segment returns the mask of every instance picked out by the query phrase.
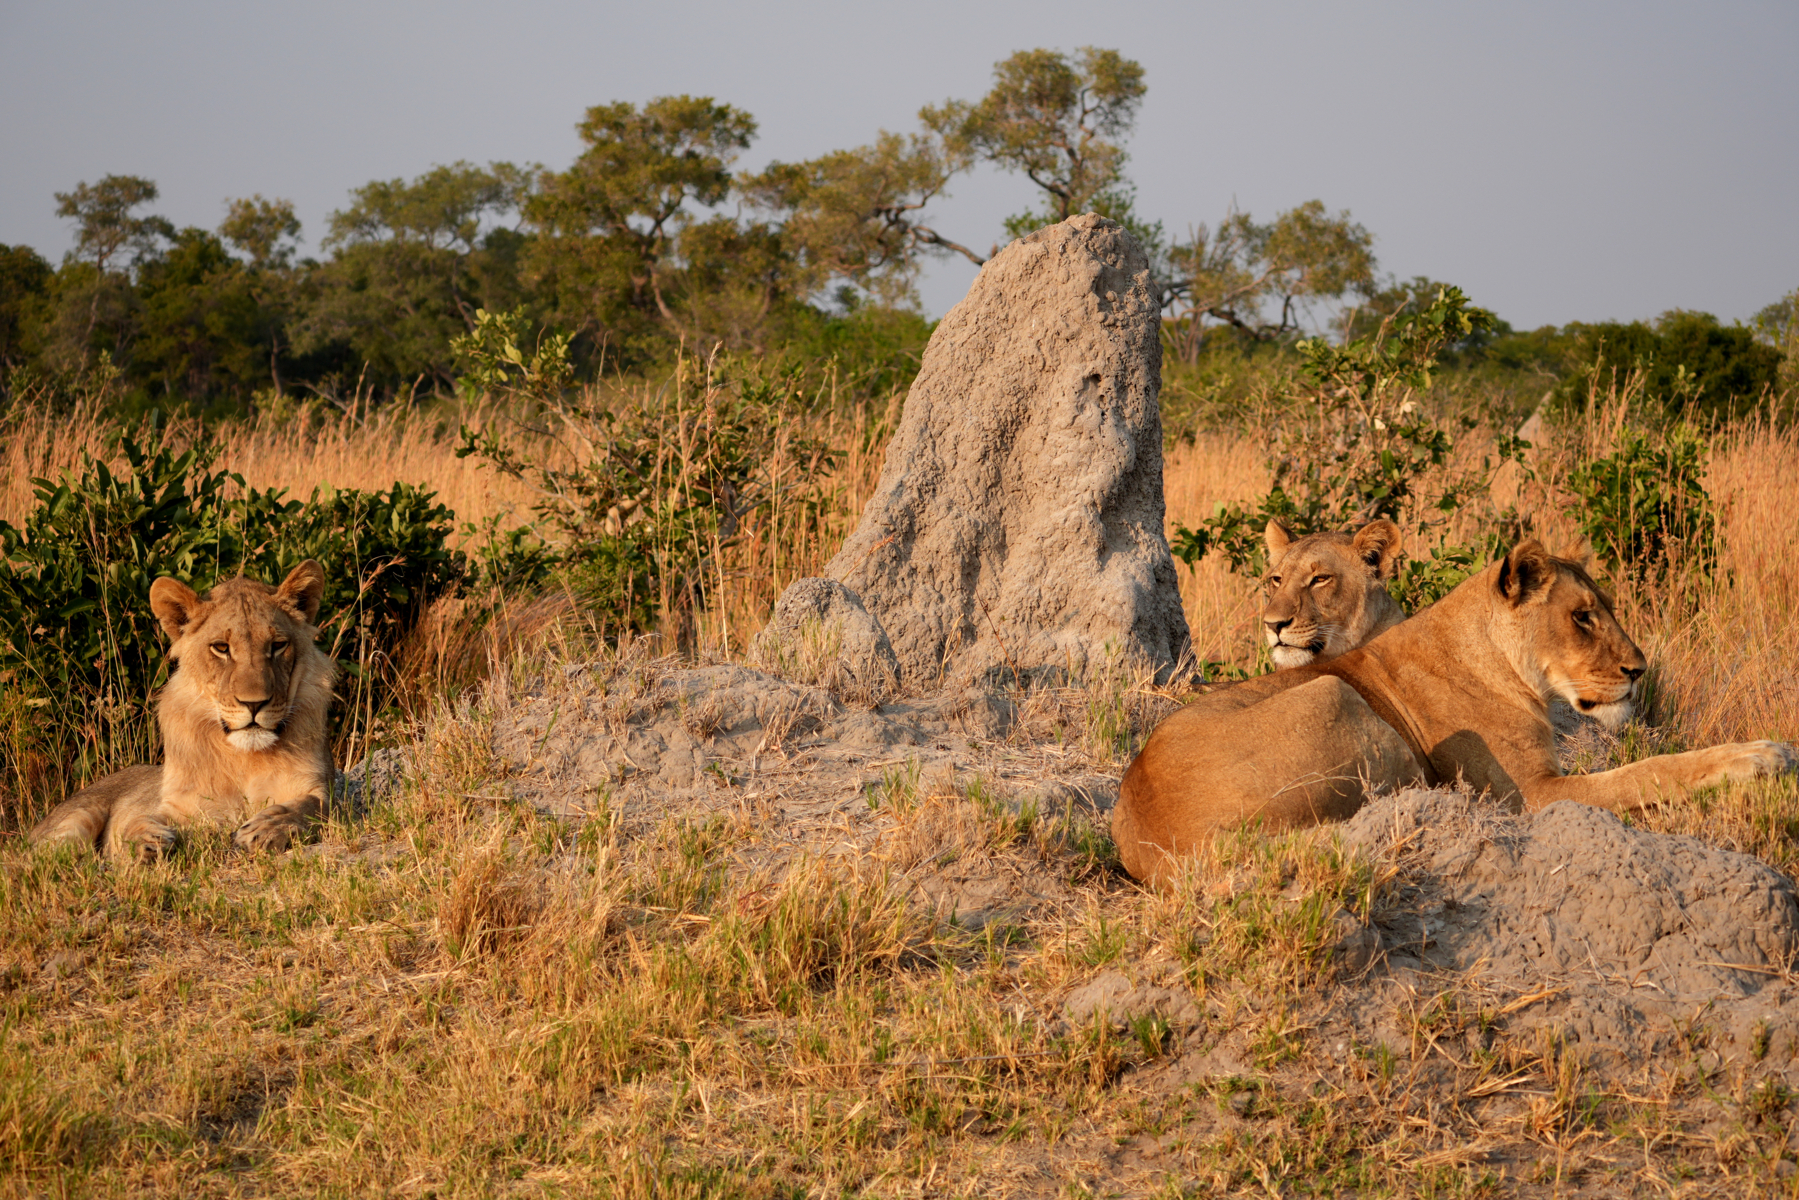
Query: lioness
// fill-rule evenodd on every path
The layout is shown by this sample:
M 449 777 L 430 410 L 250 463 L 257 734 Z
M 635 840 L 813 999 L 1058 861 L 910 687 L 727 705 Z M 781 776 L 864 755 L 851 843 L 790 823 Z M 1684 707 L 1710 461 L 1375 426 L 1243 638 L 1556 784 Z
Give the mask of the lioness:
M 1262 615 L 1264 632 L 1274 664 L 1280 668 L 1300 667 L 1317 659 L 1334 658 L 1359 646 L 1405 619 L 1405 614 L 1384 585 L 1396 573 L 1402 540 L 1398 527 L 1387 519 L 1376 519 L 1354 533 L 1326 532 L 1295 539 L 1285 526 L 1270 520 L 1263 535 L 1270 562 L 1263 579 L 1264 599 Z
M 1339 658 L 1272 674 L 1200 697 L 1161 723 L 1124 775 L 1112 829 L 1125 868 L 1138 879 L 1158 883 L 1177 856 L 1229 824 L 1257 818 L 1270 830 L 1343 819 L 1357 811 L 1371 790 L 1458 780 L 1531 811 L 1564 798 L 1620 811 L 1700 787 L 1792 770 L 1799 762 L 1799 749 L 1776 741 L 1738 743 L 1648 759 L 1610 771 L 1567 778 L 1557 765 L 1547 705 L 1555 697 L 1615 728 L 1630 715 L 1632 694 L 1647 660 L 1617 624 L 1609 598 L 1577 563 L 1554 557 L 1533 539 L 1459 586 L 1440 602 Z
M 237 826 L 234 843 L 249 849 L 281 849 L 319 818 L 333 772 L 327 739 L 326 719 L 336 667 L 315 645 L 316 619 L 324 585 L 323 568 L 310 559 L 295 568 L 277 589 L 244 577 L 221 582 L 203 598 L 177 580 L 162 577 L 151 586 L 150 607 L 171 640 L 169 655 L 176 667 L 156 706 L 166 760 L 162 767 L 135 766 L 101 779 L 58 806 L 30 835 L 35 843 L 73 842 L 147 860 L 166 854 L 182 828 L 200 821 Z

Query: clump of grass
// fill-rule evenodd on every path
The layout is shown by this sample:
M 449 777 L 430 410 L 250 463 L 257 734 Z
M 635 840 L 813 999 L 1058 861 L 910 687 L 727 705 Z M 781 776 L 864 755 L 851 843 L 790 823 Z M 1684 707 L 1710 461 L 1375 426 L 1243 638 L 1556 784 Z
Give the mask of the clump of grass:
M 530 931 L 542 906 L 543 878 L 514 859 L 501 837 L 484 846 L 476 849 L 457 870 L 439 908 L 437 920 L 444 946 L 454 960 L 467 961 L 492 956 Z
M 114 1139 L 115 1132 L 109 1119 L 82 1109 L 56 1090 L 35 1065 L 26 1047 L 8 1035 L 0 1035 L 0 1161 L 17 1182 L 35 1181 L 41 1186 L 51 1178 L 71 1182 L 83 1178 Z

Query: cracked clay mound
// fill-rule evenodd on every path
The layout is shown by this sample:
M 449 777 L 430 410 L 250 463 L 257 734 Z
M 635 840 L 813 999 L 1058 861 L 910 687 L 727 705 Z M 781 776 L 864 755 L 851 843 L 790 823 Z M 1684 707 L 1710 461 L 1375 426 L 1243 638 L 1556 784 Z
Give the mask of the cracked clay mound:
M 1533 1022 L 1559 1026 L 1574 1040 L 1657 1053 L 1671 1046 L 1676 1024 L 1703 1012 L 1735 1048 L 1776 1049 L 1785 1061 L 1799 1045 L 1799 990 L 1786 981 L 1799 941 L 1799 897 L 1789 879 L 1755 858 L 1706 846 L 1695 839 L 1631 829 L 1612 813 L 1575 803 L 1557 803 L 1532 816 L 1515 815 L 1455 792 L 1410 789 L 1371 803 L 1342 827 L 1343 842 L 1396 861 L 1403 877 L 1398 902 L 1376 916 L 1390 970 L 1443 968 L 1555 993 L 1549 1003 L 1535 1006 Z

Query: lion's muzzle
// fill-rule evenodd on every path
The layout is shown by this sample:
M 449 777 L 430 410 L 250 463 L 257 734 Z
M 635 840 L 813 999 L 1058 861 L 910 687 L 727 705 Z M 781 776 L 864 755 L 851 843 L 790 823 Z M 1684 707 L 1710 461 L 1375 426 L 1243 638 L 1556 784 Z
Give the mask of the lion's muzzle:
M 248 752 L 266 751 L 278 743 L 287 714 L 287 706 L 272 706 L 266 701 L 240 702 L 236 712 L 231 712 L 221 706 L 220 721 L 227 743 L 236 749 Z

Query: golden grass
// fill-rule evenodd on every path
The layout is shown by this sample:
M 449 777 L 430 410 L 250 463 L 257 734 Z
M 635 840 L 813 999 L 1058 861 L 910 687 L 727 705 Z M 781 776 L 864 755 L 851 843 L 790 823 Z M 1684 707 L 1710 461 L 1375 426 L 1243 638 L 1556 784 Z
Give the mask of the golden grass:
M 1019 1005 L 1012 968 L 969 989 L 960 970 L 985 961 L 981 946 L 900 900 L 879 858 L 803 861 L 779 875 L 729 873 L 726 856 L 754 832 L 743 817 L 667 822 L 652 836 L 623 847 L 604 818 L 574 829 L 525 810 L 478 810 L 454 800 L 473 776 L 455 733 L 467 719 L 448 712 L 422 739 L 412 784 L 366 825 L 334 824 L 313 854 L 255 861 L 227 857 L 222 839 L 200 837 L 168 868 L 111 872 L 86 859 L 9 851 L 0 894 L 10 918 L 0 936 L 0 964 L 31 964 L 34 982 L 6 974 L 0 1058 L 0 1194 L 53 1188 L 85 1194 L 363 1192 L 485 1193 L 496 1187 L 636 1194 L 781 1194 L 792 1179 L 846 1188 L 911 1175 L 988 1126 L 1026 1135 L 1072 1121 L 1098 1098 L 1133 1052 L 1099 1029 L 1058 1034 Z
M 205 427 L 204 434 L 218 450 L 217 467 L 241 473 L 252 487 L 285 487 L 293 497 L 304 499 L 317 487 L 384 489 L 396 481 L 427 484 L 463 520 L 525 521 L 533 496 L 523 485 L 484 470 L 475 458 L 457 459 L 453 454 L 458 426 L 464 418 L 476 423 L 491 415 L 485 410 L 430 415 L 398 406 L 344 413 L 327 406 L 310 406 L 281 421 L 265 418 L 252 423 L 230 422 Z M 123 461 L 114 444 L 116 424 L 96 410 L 79 407 L 67 413 L 20 407 L 0 423 L 0 519 L 20 526 L 34 499 L 31 479 L 80 470 L 84 453 L 118 467 Z M 151 441 L 185 448 L 202 432 L 196 422 L 176 421 L 165 426 Z
M 747 808 L 671 819 L 626 840 L 608 812 L 578 825 L 465 796 L 488 773 L 479 712 L 442 710 L 410 745 L 405 785 L 358 820 L 336 819 L 308 851 L 256 860 L 229 853 L 224 835 L 196 837 L 168 864 L 117 871 L 66 853 L 0 852 L 0 1195 L 520 1195 L 727 1196 L 1130 1193 L 1491 1195 L 1530 1182 L 1638 1183 L 1665 1172 L 1768 1186 L 1785 1139 L 1776 1117 L 1786 1104 L 1749 1072 L 1701 1068 L 1676 1055 L 1651 1086 L 1620 1088 L 1561 1040 L 1505 1032 L 1506 1002 L 1474 982 L 1414 995 L 1389 1044 L 1333 1048 L 1316 1035 L 1312 999 L 1334 978 L 1333 941 L 1384 903 L 1395 868 L 1341 856 L 1326 832 L 1224 838 L 1168 893 L 1144 893 L 1091 866 L 1079 829 L 988 794 L 982 785 L 928 786 L 900 771 L 877 799 L 894 810 L 889 837 L 776 873 L 732 865 L 767 832 Z M 1046 862 L 1081 882 L 1078 892 L 1020 922 L 965 933 L 900 898 L 897 875 L 943 857 Z M 1120 969 L 1132 978 L 1186 984 L 1201 1008 L 1198 1024 L 1064 1022 L 1059 999 L 1071 986 Z M 1165 1059 L 1227 1043 L 1244 1063 L 1184 1089 L 1143 1085 Z M 1723 1134 L 1694 1135 L 1683 1105 L 1719 1112 Z M 1144 1148 L 1150 1161 L 1117 1162 L 1122 1146 Z M 1501 1148 L 1514 1165 L 1505 1173 L 1486 1161 Z
M 1173 448 L 1164 461 L 1164 482 L 1169 532 L 1179 524 L 1195 527 L 1219 505 L 1249 503 L 1266 490 L 1269 476 L 1263 446 L 1246 436 L 1220 432 L 1202 432 Z M 1214 555 L 1189 568 L 1180 565 L 1181 592 L 1196 655 L 1202 661 L 1252 664 L 1259 641 L 1258 594 Z
M 1708 579 L 1689 571 L 1654 589 L 1618 588 L 1620 617 L 1657 666 L 1667 716 L 1687 745 L 1799 734 L 1799 679 L 1785 650 L 1799 633 L 1799 430 L 1750 422 L 1722 430 L 1713 440 L 1707 483 L 1719 515 L 1721 561 Z M 241 473 L 253 487 L 280 486 L 301 497 L 320 486 L 378 488 L 400 480 L 428 485 L 466 522 L 525 522 L 534 498 L 530 487 L 454 454 L 459 424 L 508 423 L 491 407 L 433 413 L 395 409 L 343 413 L 315 406 L 282 423 L 222 424 L 206 431 L 219 450 L 219 465 Z M 758 515 L 725 554 L 723 589 L 701 627 L 709 642 L 740 650 L 767 619 L 782 588 L 796 578 L 819 571 L 850 532 L 878 477 L 884 438 L 897 422 L 896 405 L 880 411 L 819 411 L 800 431 L 844 451 L 814 507 L 776 506 Z M 62 415 L 18 410 L 0 429 L 0 518 L 19 525 L 31 503 L 30 478 L 78 468 L 84 453 L 111 459 L 109 425 L 91 410 Z M 1263 444 L 1250 436 L 1214 430 L 1175 447 L 1164 461 L 1168 524 L 1197 525 L 1218 504 L 1251 500 L 1267 483 Z M 1254 667 L 1257 644 L 1255 588 L 1212 558 L 1178 572 L 1195 650 L 1200 659 Z M 1599 416 L 1538 457 L 1538 479 L 1515 492 L 1535 531 L 1552 549 L 1578 554 L 1585 550 L 1565 487 L 1572 443 L 1603 450 L 1633 397 L 1627 394 L 1598 405 Z M 1479 430 L 1460 447 L 1464 461 L 1490 452 L 1490 444 Z M 179 446 L 197 434 L 194 426 L 175 423 L 160 435 Z M 770 468 L 777 481 L 792 465 L 776 461 Z M 429 636 L 452 640 L 440 619 Z M 1471 540 L 1476 530 L 1457 526 L 1450 533 Z M 559 453 L 538 442 L 537 453 Z

